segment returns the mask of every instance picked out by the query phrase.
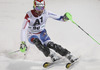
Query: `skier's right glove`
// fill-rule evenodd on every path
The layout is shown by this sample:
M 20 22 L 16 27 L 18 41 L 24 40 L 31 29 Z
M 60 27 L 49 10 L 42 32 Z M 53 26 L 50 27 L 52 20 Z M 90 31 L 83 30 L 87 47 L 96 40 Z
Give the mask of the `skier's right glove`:
M 27 47 L 25 42 L 23 40 L 20 45 L 20 51 L 23 52 L 27 51 Z

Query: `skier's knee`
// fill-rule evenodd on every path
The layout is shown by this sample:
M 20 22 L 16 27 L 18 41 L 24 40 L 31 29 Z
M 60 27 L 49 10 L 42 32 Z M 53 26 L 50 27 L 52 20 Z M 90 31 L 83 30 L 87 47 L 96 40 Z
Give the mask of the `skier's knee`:
M 37 48 L 43 52 L 46 57 L 48 57 L 50 53 L 50 51 L 48 47 L 44 46 L 38 38 L 35 38 L 33 41 L 33 42 L 36 46 Z
M 36 46 L 37 45 L 41 44 L 40 40 L 38 38 L 34 38 L 33 42 Z
M 47 45 L 48 47 L 54 50 L 61 55 L 64 56 L 69 53 L 71 53 L 66 49 L 65 49 L 59 45 L 52 42 L 49 42 Z

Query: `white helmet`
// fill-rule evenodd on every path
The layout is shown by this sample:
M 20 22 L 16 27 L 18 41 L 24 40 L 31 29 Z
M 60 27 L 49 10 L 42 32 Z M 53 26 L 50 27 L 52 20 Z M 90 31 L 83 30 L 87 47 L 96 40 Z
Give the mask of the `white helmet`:
M 36 11 L 40 11 L 45 9 L 45 1 L 43 0 L 34 0 L 33 3 L 33 7 Z

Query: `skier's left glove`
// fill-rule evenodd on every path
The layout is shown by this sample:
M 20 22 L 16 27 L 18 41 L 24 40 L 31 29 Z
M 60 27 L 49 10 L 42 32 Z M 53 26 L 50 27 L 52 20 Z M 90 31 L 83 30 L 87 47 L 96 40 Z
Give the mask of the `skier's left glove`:
M 63 17 L 64 22 L 65 21 L 69 20 L 68 15 L 67 17 L 67 12 L 66 12 Z
M 20 45 L 20 51 L 23 52 L 27 51 L 27 47 L 25 42 L 23 40 Z

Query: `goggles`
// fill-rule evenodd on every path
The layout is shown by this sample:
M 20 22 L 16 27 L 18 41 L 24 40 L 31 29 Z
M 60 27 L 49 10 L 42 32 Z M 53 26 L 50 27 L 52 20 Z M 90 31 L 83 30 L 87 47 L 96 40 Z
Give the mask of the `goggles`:
M 36 6 L 35 8 L 34 6 L 35 10 L 39 11 L 44 10 L 44 6 Z

